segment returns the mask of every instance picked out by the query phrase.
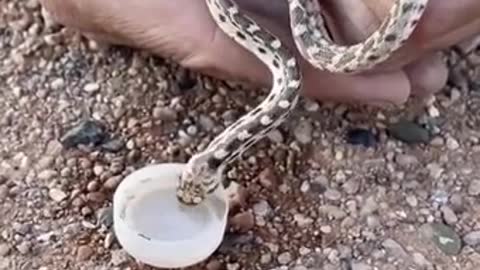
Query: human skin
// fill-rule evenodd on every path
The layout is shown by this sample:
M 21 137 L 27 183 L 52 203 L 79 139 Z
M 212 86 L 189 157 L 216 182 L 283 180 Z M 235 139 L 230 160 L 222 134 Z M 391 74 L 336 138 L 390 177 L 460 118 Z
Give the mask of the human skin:
M 204 1 L 194 0 L 140 0 L 136 1 L 120 0 L 40 0 L 42 4 L 55 20 L 62 24 L 80 31 L 87 36 L 100 42 L 128 46 L 149 51 L 159 56 L 169 58 L 190 69 L 222 79 L 236 80 L 251 83 L 255 86 L 267 87 L 271 85 L 271 76 L 267 67 L 249 52 L 226 36 L 216 25 L 206 7 Z M 361 103 L 375 105 L 402 104 L 412 95 L 425 96 L 442 89 L 446 84 L 448 69 L 440 58 L 439 51 L 480 33 L 480 0 L 459 0 L 453 1 L 429 0 L 425 13 L 408 42 L 383 64 L 371 71 L 359 75 L 335 74 L 318 70 L 302 59 L 294 45 L 289 26 L 287 1 L 253 0 L 236 0 L 242 9 L 263 26 L 269 29 L 294 51 L 301 62 L 304 84 L 303 94 L 317 100 Z M 319 0 L 321 5 L 325 9 L 327 22 L 336 42 L 347 44 L 362 41 L 378 27 L 394 0 Z

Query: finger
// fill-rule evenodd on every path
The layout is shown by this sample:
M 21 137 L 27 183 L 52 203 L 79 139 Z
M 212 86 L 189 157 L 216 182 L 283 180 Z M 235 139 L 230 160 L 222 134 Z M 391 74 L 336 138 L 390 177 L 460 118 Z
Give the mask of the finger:
M 413 61 L 425 54 L 449 47 L 464 40 L 472 37 L 480 32 L 480 1 L 476 0 L 442 1 L 432 1 L 428 2 L 425 12 L 412 35 L 403 47 L 393 54 L 391 58 L 383 64 L 378 66 L 379 69 L 396 69 Z M 384 15 L 386 4 L 383 4 L 383 13 L 378 2 L 392 1 L 390 0 L 363 0 L 377 16 L 381 19 Z
M 321 100 L 325 100 L 383 106 L 386 105 L 399 105 L 405 103 L 409 96 L 411 87 L 409 80 L 405 73 L 401 71 L 364 75 L 352 75 L 334 74 L 326 72 L 322 72 L 317 70 L 312 67 L 304 73 L 304 92 L 306 96 Z
M 423 97 L 430 95 L 442 89 L 446 85 L 448 77 L 448 69 L 440 54 L 438 53 L 433 53 L 428 55 L 427 55 L 411 64 L 407 65 L 404 69 L 406 75 L 411 83 L 412 93 L 418 96 Z
M 410 91 L 410 85 L 406 76 L 403 72 L 393 72 L 376 75 L 360 75 L 356 76 L 331 74 L 317 70 L 304 60 L 300 60 L 304 78 L 304 86 L 303 93 L 313 98 L 325 100 L 348 102 L 358 102 L 366 104 L 401 104 L 408 98 Z M 222 67 L 226 71 L 228 75 L 240 77 L 252 82 L 261 82 L 263 86 L 271 86 L 271 77 L 269 71 L 266 66 L 250 53 L 228 38 L 220 31 L 215 34 L 214 42 L 212 47 L 221 48 L 226 48 L 222 51 L 215 51 L 213 55 L 204 55 L 203 58 L 197 58 L 197 62 L 203 64 L 207 61 L 218 61 L 210 64 L 211 67 Z M 296 51 L 297 58 L 301 59 L 288 29 L 288 20 L 281 23 L 279 19 L 282 16 L 275 16 L 265 17 L 259 16 L 255 13 L 248 13 L 261 25 L 275 33 L 287 46 Z M 216 73 L 218 70 L 211 69 L 209 73 Z M 227 65 L 225 68 L 225 63 L 236 63 L 233 65 Z

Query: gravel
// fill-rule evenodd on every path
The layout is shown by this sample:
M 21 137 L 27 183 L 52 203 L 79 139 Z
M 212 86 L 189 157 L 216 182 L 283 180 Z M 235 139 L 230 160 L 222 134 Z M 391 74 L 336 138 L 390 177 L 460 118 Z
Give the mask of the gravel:
M 226 178 L 237 195 L 222 248 L 204 263 L 187 269 L 313 269 L 392 270 L 415 269 L 479 269 L 480 223 L 477 206 L 480 195 L 480 86 L 480 55 L 477 38 L 443 54 L 450 70 L 449 84 L 419 111 L 413 101 L 401 108 L 379 109 L 307 101 L 294 112 L 288 121 L 227 168 Z M 219 82 L 183 69 L 174 63 L 139 52 L 118 48 L 103 50 L 93 42 L 89 42 L 43 18 L 37 1 L 6 1 L 0 13 L 0 158 L 0 269 L 152 269 L 134 261 L 117 243 L 112 227 L 112 193 L 129 172 L 153 162 L 183 162 L 213 139 L 215 135 L 267 96 L 264 90 L 253 91 L 229 82 Z

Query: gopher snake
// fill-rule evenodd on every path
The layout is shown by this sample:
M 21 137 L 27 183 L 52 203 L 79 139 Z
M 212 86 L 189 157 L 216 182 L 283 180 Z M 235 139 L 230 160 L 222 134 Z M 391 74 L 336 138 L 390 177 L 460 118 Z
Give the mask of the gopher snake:
M 251 111 L 227 128 L 210 143 L 205 150 L 191 157 L 179 181 L 177 196 L 182 203 L 192 205 L 200 203 L 221 184 L 221 176 L 226 165 L 284 121 L 299 101 L 299 90 L 302 86 L 300 68 L 293 54 L 282 43 L 279 39 L 243 14 L 232 0 L 206 0 L 207 6 L 213 18 L 223 32 L 257 57 L 270 69 L 273 79 L 271 91 L 264 101 Z M 424 11 L 428 0 L 396 0 L 387 17 L 373 34 L 363 42 L 350 46 L 341 46 L 333 43 L 326 33 L 320 14 L 320 6 L 317 0 L 288 0 L 290 20 L 290 25 L 296 45 L 301 55 L 315 67 L 332 72 L 351 73 L 369 69 L 385 60 L 409 38 Z

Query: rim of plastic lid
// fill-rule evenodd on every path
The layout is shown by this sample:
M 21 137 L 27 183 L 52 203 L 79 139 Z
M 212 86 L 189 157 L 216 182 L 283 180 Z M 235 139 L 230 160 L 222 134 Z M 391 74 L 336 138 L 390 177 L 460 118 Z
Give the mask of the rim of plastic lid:
M 218 247 L 222 242 L 227 223 L 228 210 L 228 201 L 223 187 L 217 189 L 213 195 L 219 199 L 222 204 L 221 208 L 222 214 L 220 219 L 216 222 L 206 224 L 213 224 L 190 239 L 183 239 L 170 241 L 166 240 L 156 240 L 147 236 L 143 235 L 132 227 L 130 221 L 125 219 L 125 210 L 133 193 L 136 196 L 142 196 L 152 189 L 152 187 L 161 187 L 170 188 L 175 185 L 179 175 L 186 164 L 178 163 L 164 163 L 148 165 L 133 172 L 126 177 L 120 184 L 115 192 L 113 200 L 113 208 L 114 228 L 118 241 L 125 251 L 138 260 L 157 267 L 165 267 L 176 268 L 189 266 L 200 262 L 208 258 Z M 159 178 L 169 179 L 161 185 L 156 181 L 148 181 L 145 179 L 155 180 Z

